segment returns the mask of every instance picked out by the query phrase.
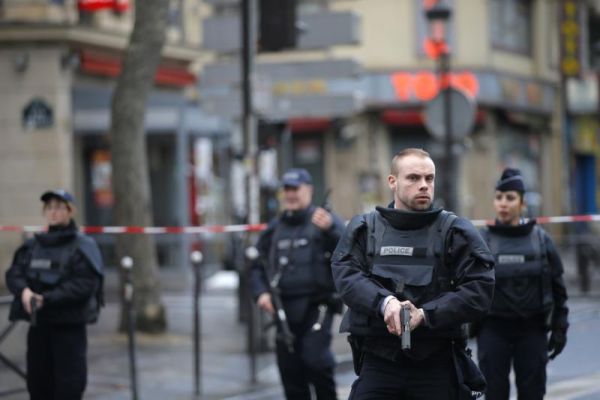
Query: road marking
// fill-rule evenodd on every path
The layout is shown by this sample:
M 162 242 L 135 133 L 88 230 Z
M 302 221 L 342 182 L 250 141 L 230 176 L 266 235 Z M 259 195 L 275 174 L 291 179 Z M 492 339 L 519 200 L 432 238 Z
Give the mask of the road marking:
M 578 397 L 600 392 L 600 372 L 581 377 L 562 381 L 553 384 L 549 386 L 546 394 L 545 399 L 550 400 L 573 400 L 578 398 Z

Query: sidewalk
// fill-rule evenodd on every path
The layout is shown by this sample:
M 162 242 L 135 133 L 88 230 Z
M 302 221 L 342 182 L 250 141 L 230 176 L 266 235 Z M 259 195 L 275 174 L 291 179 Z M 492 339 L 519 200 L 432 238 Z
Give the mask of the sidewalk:
M 268 399 L 283 398 L 274 356 L 271 352 L 260 355 L 257 360 L 258 384 L 250 384 L 250 360 L 246 353 L 246 326 L 238 323 L 237 276 L 230 272 L 220 272 L 206 280 L 201 298 L 202 326 L 201 363 L 201 398 L 211 400 L 221 399 L 234 400 L 265 399 L 264 393 L 269 393 Z M 160 335 L 137 334 L 136 341 L 139 400 L 165 400 L 194 399 L 192 320 L 192 277 L 190 271 L 182 270 L 161 271 L 163 279 L 163 300 L 167 309 L 168 325 L 167 333 Z M 132 398 L 129 383 L 129 365 L 127 349 L 127 336 L 115 332 L 119 320 L 120 306 L 116 299 L 117 280 L 115 271 L 110 271 L 107 280 L 108 304 L 103 310 L 98 324 L 89 327 L 89 380 L 85 398 L 91 400 L 123 400 Z M 336 333 L 339 317 L 335 323 L 333 348 L 339 364 L 338 375 L 349 381 L 340 382 L 340 399 L 346 398 L 353 375 L 349 350 L 345 336 Z M 17 327 L 0 346 L 0 352 L 24 368 L 26 323 L 19 323 Z M 577 286 L 576 272 L 572 256 L 564 253 L 565 276 L 570 296 L 574 298 L 580 296 Z M 0 391 L 24 386 L 23 380 L 0 363 Z M 587 296 L 596 297 L 600 295 L 600 272 L 597 268 L 593 272 L 592 292 Z M 0 398 L 0 400 L 23 400 L 28 398 L 25 392 Z M 5 326 L 7 307 L 1 307 L 0 312 L 0 329 Z
M 201 399 L 224 399 L 250 392 L 272 388 L 275 393 L 281 389 L 274 356 L 271 352 L 260 354 L 257 360 L 257 385 L 250 384 L 250 360 L 246 353 L 246 325 L 237 322 L 237 302 L 236 277 L 228 272 L 221 272 L 208 279 L 201 297 L 202 326 L 201 359 Z M 163 274 L 169 282 L 163 298 L 167 310 L 168 332 L 161 335 L 136 334 L 136 347 L 139 399 L 148 400 L 193 399 L 194 386 L 193 369 L 193 334 L 191 277 L 183 271 Z M 110 300 L 103 310 L 98 324 L 89 327 L 88 382 L 85 399 L 94 400 L 132 399 L 129 383 L 129 366 L 126 335 L 116 333 L 120 312 L 120 304 Z M 0 346 L 0 351 L 24 368 L 26 323 L 19 323 L 9 340 Z M 341 364 L 340 368 L 351 368 L 351 358 L 345 336 L 334 335 L 334 350 Z M 0 388 L 4 390 L 17 387 L 24 387 L 24 381 L 0 364 Z M 0 398 L 4 400 L 19 400 L 28 398 L 25 392 Z M 5 321 L 4 310 L 0 310 L 0 321 Z

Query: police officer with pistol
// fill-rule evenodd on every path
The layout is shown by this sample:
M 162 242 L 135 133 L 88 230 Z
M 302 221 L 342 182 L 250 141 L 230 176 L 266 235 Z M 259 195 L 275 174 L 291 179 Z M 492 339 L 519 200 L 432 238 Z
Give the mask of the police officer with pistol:
M 27 240 L 15 253 L 12 264 L 6 273 L 7 287 L 15 297 L 9 315 L 10 320 L 27 320 L 31 322 L 27 337 L 27 386 L 31 400 L 81 400 L 85 389 L 87 378 L 87 363 L 86 359 L 87 345 L 86 324 L 96 321 L 102 301 L 103 263 L 99 248 L 94 240 L 80 233 L 73 219 L 75 209 L 73 195 L 63 190 L 46 191 L 41 197 L 44 216 L 48 224 L 48 231 L 36 234 L 33 239 Z
M 409 148 L 395 155 L 387 181 L 395 199 L 387 208 L 378 207 L 371 213 L 354 217 L 347 227 L 332 257 L 332 269 L 336 286 L 343 300 L 349 306 L 339 330 L 349 334 L 358 379 L 354 382 L 350 396 L 352 400 L 377 399 L 434 399 L 438 400 L 472 398 L 485 389 L 485 383 L 466 347 L 466 340 L 462 324 L 484 316 L 491 305 L 494 287 L 493 259 L 485 243 L 470 222 L 440 208 L 432 208 L 436 168 L 428 153 L 420 149 Z M 410 343 L 399 338 L 410 329 Z
M 259 307 L 276 317 L 278 332 L 276 346 L 277 361 L 287 400 L 311 400 L 311 385 L 319 400 L 333 400 L 337 398 L 334 377 L 335 360 L 330 349 L 333 313 L 338 312 L 341 302 L 336 297 L 330 265 L 330 258 L 344 228 L 343 221 L 325 208 L 312 205 L 313 188 L 311 175 L 304 169 L 295 168 L 288 171 L 282 177 L 283 195 L 282 199 L 284 211 L 271 222 L 258 240 L 256 247 L 260 255 L 259 261 L 254 264 L 252 277 L 253 291 Z

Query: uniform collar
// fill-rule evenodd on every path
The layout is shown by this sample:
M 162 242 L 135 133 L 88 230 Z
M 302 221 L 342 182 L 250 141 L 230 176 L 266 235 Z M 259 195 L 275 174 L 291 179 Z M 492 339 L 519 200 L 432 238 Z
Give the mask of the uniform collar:
M 289 211 L 291 210 L 284 210 L 281 215 L 281 220 L 286 223 L 290 225 L 299 225 L 305 223 L 309 218 L 311 216 L 314 209 L 312 205 L 307 208 L 299 210 Z
M 36 240 L 43 245 L 48 245 L 50 246 L 63 244 L 72 240 L 76 237 L 78 230 L 77 226 L 72 219 L 67 225 L 52 225 L 48 227 L 48 231 L 43 233 L 39 233 L 35 235 Z
M 502 224 L 500 221 L 496 220 L 494 225 L 488 226 L 490 232 L 506 236 L 526 236 L 530 234 L 534 227 L 537 223 L 535 219 L 532 219 L 524 223 L 517 225 L 510 225 Z
M 394 228 L 400 230 L 413 230 L 420 229 L 431 224 L 435 221 L 442 210 L 442 208 L 435 209 L 431 208 L 424 211 L 410 211 L 400 210 L 393 208 L 393 202 L 386 208 L 377 206 L 376 209 L 383 218 Z

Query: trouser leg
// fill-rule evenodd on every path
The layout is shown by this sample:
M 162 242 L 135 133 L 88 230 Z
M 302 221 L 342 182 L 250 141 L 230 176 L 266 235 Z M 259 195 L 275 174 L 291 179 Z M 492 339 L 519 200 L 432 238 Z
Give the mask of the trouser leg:
M 546 365 L 548 360 L 547 351 L 547 339 L 545 331 L 541 328 L 537 331 L 529 332 L 518 339 L 515 349 L 514 367 L 518 397 L 521 400 L 542 400 L 545 394 L 546 380 Z
M 53 364 L 51 348 L 51 337 L 48 327 L 38 326 L 40 327 L 30 327 L 27 336 L 27 349 L 26 353 L 27 365 L 27 387 L 31 400 L 53 400 L 54 387 L 53 376 Z
M 390 361 L 368 353 L 365 355 L 359 378 L 354 382 L 350 396 L 350 400 L 429 400 L 433 399 L 440 400 L 455 400 L 457 396 L 457 390 L 456 377 L 450 352 L 449 351 L 441 357 L 421 362 L 408 360 L 404 358 L 397 361 Z
M 86 329 L 85 325 L 77 325 L 75 326 L 61 327 L 54 331 L 53 345 L 52 349 L 54 353 L 55 389 L 55 399 L 66 400 L 78 400 L 82 399 L 85 389 L 87 381 L 87 364 L 86 360 L 87 348 L 87 342 Z
M 303 335 L 301 347 L 302 351 L 302 360 L 308 380 L 314 387 L 317 398 L 317 400 L 336 400 L 337 396 L 334 375 L 335 362 L 333 354 L 330 348 L 332 337 L 330 330 L 333 315 L 329 314 L 325 319 L 320 330 L 316 331 L 309 330 Z
M 477 340 L 479 366 L 486 379 L 487 383 L 486 400 L 509 400 L 510 386 L 509 377 L 514 347 L 508 335 L 503 334 L 501 330 L 496 329 L 484 323 Z
M 304 370 L 301 357 L 297 350 L 299 346 L 295 346 L 296 352 L 290 353 L 286 345 L 278 341 L 276 342 L 276 352 L 278 365 L 281 379 L 286 397 L 287 400 L 310 400 L 311 398 L 308 381 Z

